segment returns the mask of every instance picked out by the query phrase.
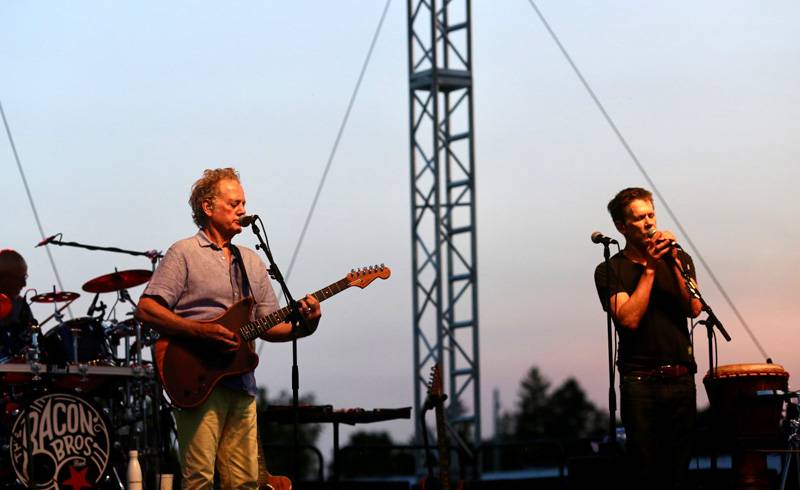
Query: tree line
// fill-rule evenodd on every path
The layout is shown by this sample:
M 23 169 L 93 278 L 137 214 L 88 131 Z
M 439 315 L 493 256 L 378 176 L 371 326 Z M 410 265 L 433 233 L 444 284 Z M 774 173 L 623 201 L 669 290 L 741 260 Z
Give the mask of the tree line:
M 521 380 L 514 406 L 500 415 L 494 436 L 482 441 L 483 470 L 500 470 L 524 467 L 537 462 L 549 463 L 554 444 L 570 454 L 589 452 L 589 441 L 598 439 L 604 435 L 608 426 L 608 414 L 594 405 L 576 379 L 571 376 L 555 387 L 541 372 L 538 367 L 532 366 Z M 340 470 L 342 477 L 412 474 L 414 470 L 414 453 L 410 450 L 397 450 L 396 446 L 412 446 L 416 441 L 395 441 L 387 431 L 358 430 L 352 433 L 342 448 L 351 447 L 340 453 Z M 266 422 L 265 411 L 268 404 L 291 405 L 291 396 L 284 391 L 274 399 L 268 400 L 266 390 L 261 388 L 257 399 L 258 405 L 260 435 L 265 445 L 266 457 L 272 473 L 291 472 L 291 452 L 288 448 L 293 442 L 292 426 Z M 307 478 L 313 478 L 319 468 L 313 453 L 304 450 L 300 457 L 300 474 Z M 301 424 L 300 429 L 300 444 L 315 445 L 321 431 L 320 424 Z M 301 404 L 314 404 L 314 394 L 306 394 L 301 399 Z M 429 427 L 432 445 L 435 450 L 435 427 Z M 459 407 L 452 403 L 447 410 L 458 413 Z M 474 441 L 466 441 L 474 448 Z

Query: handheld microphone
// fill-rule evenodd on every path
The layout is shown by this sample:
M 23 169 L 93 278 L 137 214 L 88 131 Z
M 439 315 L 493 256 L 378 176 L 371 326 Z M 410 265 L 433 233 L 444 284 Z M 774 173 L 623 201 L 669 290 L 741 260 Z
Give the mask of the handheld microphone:
M 676 240 L 670 240 L 668 245 L 672 248 L 675 248 L 679 250 L 683 250 L 681 246 L 678 244 Z M 658 230 L 656 228 L 652 228 L 648 230 L 647 234 L 648 238 L 652 238 Z
M 591 241 L 596 244 L 600 244 L 601 243 L 607 245 L 614 244 L 618 244 L 617 240 L 609 237 L 604 236 L 601 232 L 596 231 L 591 234 Z
M 253 214 L 255 215 L 245 215 L 239 218 L 238 222 L 242 227 L 246 227 L 252 224 L 257 218 L 258 220 L 258 215 Z
M 57 234 L 45 238 L 38 243 L 35 247 L 35 248 L 40 247 L 46 245 L 50 243 L 61 234 L 57 232 Z

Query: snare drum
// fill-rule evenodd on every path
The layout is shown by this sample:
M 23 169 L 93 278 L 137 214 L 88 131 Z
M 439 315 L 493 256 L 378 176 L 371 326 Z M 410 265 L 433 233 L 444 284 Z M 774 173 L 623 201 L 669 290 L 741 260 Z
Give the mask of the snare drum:
M 45 334 L 43 344 L 48 356 L 48 362 L 52 364 L 64 365 L 68 363 L 82 363 L 91 364 L 101 362 L 110 358 L 110 352 L 104 335 L 104 331 L 100 319 L 92 317 L 81 317 L 63 322 Z M 75 353 L 77 345 L 77 359 Z

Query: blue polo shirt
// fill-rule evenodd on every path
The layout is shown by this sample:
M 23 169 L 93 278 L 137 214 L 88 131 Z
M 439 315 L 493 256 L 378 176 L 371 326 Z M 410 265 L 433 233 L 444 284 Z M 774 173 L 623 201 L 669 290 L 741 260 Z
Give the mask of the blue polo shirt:
M 215 244 L 200 230 L 196 235 L 180 240 L 171 246 L 159 264 L 143 294 L 162 298 L 169 309 L 179 316 L 194 320 L 210 320 L 219 316 L 233 304 L 250 294 L 243 284 L 243 274 L 236 259 L 229 263 L 223 250 Z M 253 311 L 251 320 L 263 317 L 279 308 L 277 298 L 272 287 L 265 264 L 253 249 L 237 246 L 241 254 L 256 305 Z M 241 375 L 223 378 L 219 383 L 224 386 L 256 395 L 256 385 L 253 371 Z

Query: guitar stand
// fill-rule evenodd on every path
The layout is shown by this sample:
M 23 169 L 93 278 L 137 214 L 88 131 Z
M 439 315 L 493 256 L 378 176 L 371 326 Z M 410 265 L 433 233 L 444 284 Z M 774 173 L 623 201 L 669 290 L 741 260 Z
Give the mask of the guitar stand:
M 447 399 L 447 395 L 436 396 L 438 395 L 429 394 L 424 403 L 422 412 L 420 414 L 420 422 L 423 429 L 422 432 L 423 443 L 425 454 L 425 461 L 428 474 L 428 478 L 432 480 L 434 477 L 433 462 L 430 447 L 426 422 L 426 415 L 427 411 L 435 407 L 439 403 L 443 403 Z

